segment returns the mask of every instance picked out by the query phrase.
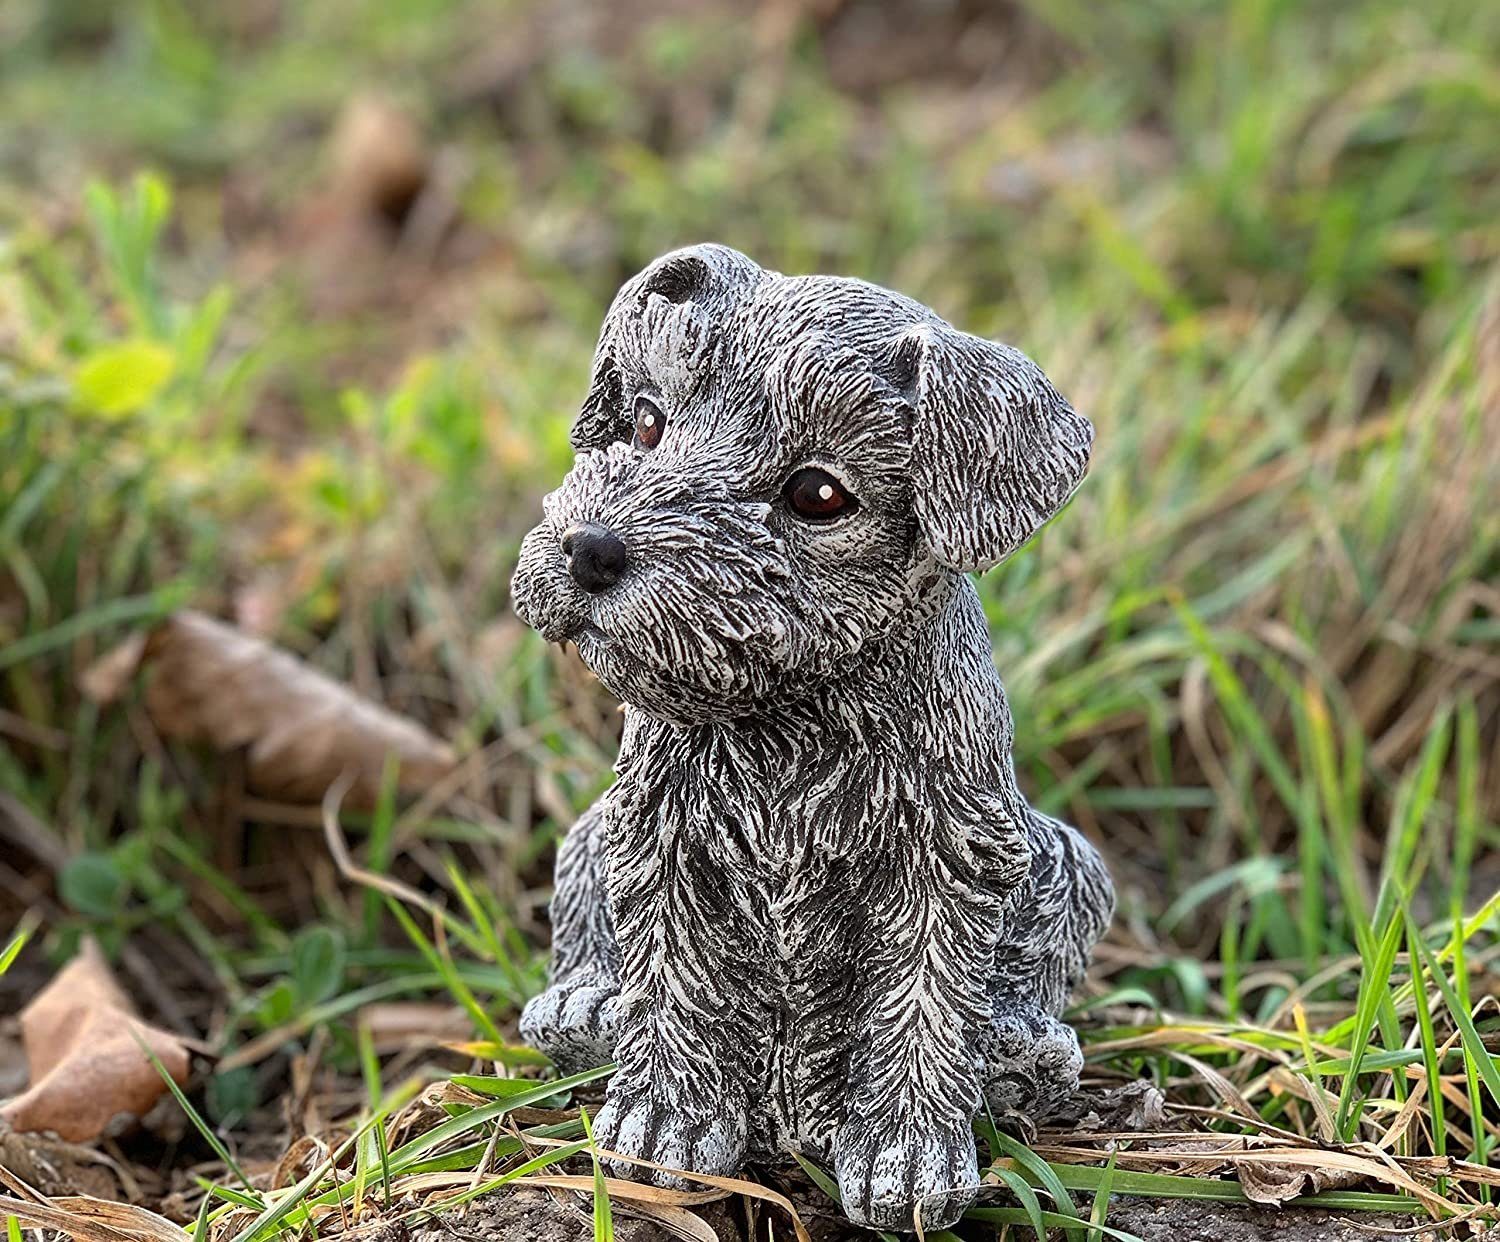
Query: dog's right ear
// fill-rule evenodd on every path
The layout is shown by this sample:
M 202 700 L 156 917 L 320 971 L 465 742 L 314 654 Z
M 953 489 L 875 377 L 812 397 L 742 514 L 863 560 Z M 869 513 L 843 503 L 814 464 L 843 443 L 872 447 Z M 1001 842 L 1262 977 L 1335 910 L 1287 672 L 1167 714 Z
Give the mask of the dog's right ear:
M 727 246 L 707 243 L 676 250 L 656 259 L 619 290 L 605 317 L 594 359 L 590 388 L 569 435 L 575 450 L 603 448 L 615 440 L 630 438 L 632 425 L 629 413 L 624 407 L 624 385 L 618 357 L 624 327 L 645 315 L 654 298 L 669 306 L 690 307 L 712 320 L 717 311 L 769 274 L 747 256 Z
M 943 324 L 922 324 L 897 337 L 885 361 L 891 382 L 906 397 L 911 413 L 913 503 L 917 518 L 938 562 L 959 571 L 982 571 L 999 563 L 1022 545 L 1065 504 L 1086 474 L 1093 436 L 1090 422 L 1071 408 L 1032 360 L 1011 347 L 963 333 Z

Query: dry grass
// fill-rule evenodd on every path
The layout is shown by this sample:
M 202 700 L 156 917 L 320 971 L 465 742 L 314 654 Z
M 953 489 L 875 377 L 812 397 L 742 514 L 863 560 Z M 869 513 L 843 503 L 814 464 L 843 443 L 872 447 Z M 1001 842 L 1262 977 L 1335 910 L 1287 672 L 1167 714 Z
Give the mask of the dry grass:
M 177 1173 L 139 1195 L 219 1239 L 289 1231 L 315 1210 L 320 1232 L 384 1213 L 386 1155 L 439 1119 L 411 1102 L 433 1076 L 494 1068 L 451 1051 L 375 1049 L 360 1016 L 393 999 L 442 1000 L 498 1052 L 516 1004 L 541 981 L 550 848 L 608 778 L 618 716 L 587 676 L 506 617 L 508 567 L 544 482 L 559 475 L 599 316 L 617 281 L 667 246 L 717 236 L 784 270 L 841 269 L 893 284 L 1035 355 L 1100 429 L 1093 478 L 1060 521 L 981 586 L 1020 733 L 1017 765 L 1033 799 L 1101 841 L 1122 883 L 1122 912 L 1080 1009 L 1098 1087 L 1145 1075 L 1167 1093 L 1167 1130 L 1102 1156 L 1103 1137 L 1036 1135 L 1040 1167 L 991 1149 L 1009 1197 L 965 1229 L 1057 1227 L 1103 1185 L 1220 1197 L 1313 1160 L 1335 1195 L 1389 1195 L 1467 1228 L 1493 1197 L 1496 906 L 1500 764 L 1500 231 L 1495 147 L 1500 16 L 1465 4 L 1286 11 L 1262 4 L 938 6 L 917 37 L 873 4 L 768 5 L 754 18 L 629 3 L 491 18 L 461 4 L 257 3 L 206 13 L 144 0 L 109 7 L 14 0 L 0 29 L 0 870 L 0 915 L 42 923 L 0 988 L 13 996 L 91 933 L 153 1018 L 218 1050 L 189 1094 L 207 1129 L 256 1149 L 254 1187 L 237 1189 L 199 1145 L 213 1192 Z M 344 812 L 330 856 L 321 809 L 270 797 L 244 762 L 183 747 L 133 691 L 103 707 L 80 693 L 80 676 L 117 642 L 188 605 L 226 617 L 451 742 L 461 761 L 412 802 L 377 786 L 373 809 Z M 575 1112 L 512 1128 L 450 1097 L 459 1167 L 400 1173 L 419 1202 L 510 1179 L 588 1176 L 525 1163 L 584 1140 Z M 272 1185 L 290 1095 L 296 1129 L 349 1155 L 298 1190 Z M 1014 1179 L 1042 1187 L 1034 1218 Z

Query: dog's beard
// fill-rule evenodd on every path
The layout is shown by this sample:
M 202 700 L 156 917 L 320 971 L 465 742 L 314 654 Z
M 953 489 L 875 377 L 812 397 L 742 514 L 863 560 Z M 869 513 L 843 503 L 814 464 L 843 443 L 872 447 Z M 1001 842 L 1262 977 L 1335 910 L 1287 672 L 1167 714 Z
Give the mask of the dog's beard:
M 643 657 L 628 642 L 589 624 L 573 638 L 581 659 L 613 696 L 651 716 L 681 724 L 693 724 L 745 715 L 772 702 L 772 690 L 783 691 L 763 670 L 737 652 L 720 654 L 711 662 L 688 661 L 669 668 L 656 661 L 655 655 Z M 705 673 L 715 678 L 715 684 L 706 684 Z
M 702 526 L 706 518 L 656 514 L 626 523 L 614 520 L 640 562 L 609 590 L 590 597 L 569 576 L 556 522 L 545 522 L 526 537 L 512 587 L 515 613 L 550 641 L 574 643 L 584 663 L 614 696 L 650 715 L 679 723 L 695 723 L 744 715 L 811 694 L 855 650 L 845 632 L 830 642 L 831 627 L 797 610 L 798 594 L 780 559 L 767 554 L 774 546 L 757 512 L 746 512 L 736 539 L 726 539 L 722 521 L 713 532 L 683 530 L 684 525 Z

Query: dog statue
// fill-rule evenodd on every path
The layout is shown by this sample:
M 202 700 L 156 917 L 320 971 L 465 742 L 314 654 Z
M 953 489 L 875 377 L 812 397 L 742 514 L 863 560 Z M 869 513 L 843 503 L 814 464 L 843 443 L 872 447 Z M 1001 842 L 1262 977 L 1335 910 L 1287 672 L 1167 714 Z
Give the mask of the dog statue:
M 1020 351 L 957 331 L 915 300 L 855 279 L 777 275 L 726 246 L 701 245 L 662 256 L 620 289 L 604 321 L 587 397 L 571 433 L 577 461 L 524 541 L 512 588 L 517 614 L 551 641 L 571 641 L 604 686 L 626 704 L 617 782 L 572 826 L 557 861 L 551 985 L 524 1009 L 521 1033 L 565 1069 L 619 1063 L 592 1129 L 601 1149 L 675 1168 L 722 1175 L 789 1149 L 832 1164 L 849 1219 L 886 1230 L 946 1226 L 972 1202 L 979 1177 L 972 1123 L 979 1108 L 1039 1116 L 1075 1090 L 1083 1060 L 1076 1034 L 1057 1018 L 1112 913 L 1113 887 L 1097 852 L 1072 828 L 1032 809 L 1016 787 L 1012 723 L 972 573 L 1012 554 L 1066 503 L 1086 472 L 1093 430 Z

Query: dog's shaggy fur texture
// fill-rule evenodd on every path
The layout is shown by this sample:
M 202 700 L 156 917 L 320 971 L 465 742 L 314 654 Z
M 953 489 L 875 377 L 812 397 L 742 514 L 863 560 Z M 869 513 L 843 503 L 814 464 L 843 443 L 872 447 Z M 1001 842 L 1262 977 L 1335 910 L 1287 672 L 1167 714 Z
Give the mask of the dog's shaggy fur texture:
M 720 1174 L 789 1148 L 832 1163 L 850 1219 L 883 1228 L 938 1227 L 957 1219 L 978 1180 L 972 1121 L 979 1107 L 1038 1115 L 1075 1089 L 1082 1061 L 1076 1034 L 1057 1018 L 1113 908 L 1112 884 L 1096 852 L 1075 830 L 1030 808 L 1015 785 L 1010 718 L 978 596 L 968 577 L 1013 553 L 1067 501 L 1086 471 L 1093 430 L 1017 350 L 959 332 L 912 299 L 853 279 L 779 276 L 727 247 L 705 245 L 663 256 L 622 288 L 604 321 L 589 394 L 572 433 L 578 459 L 524 544 L 512 591 L 519 615 L 551 640 L 568 641 L 627 709 L 616 784 L 573 826 L 558 857 L 551 986 L 525 1008 L 522 1032 L 566 1069 L 619 1061 L 593 1131 L 600 1147 L 674 1167 Z M 836 480 L 853 501 L 829 521 L 797 516 L 786 481 L 808 465 Z

